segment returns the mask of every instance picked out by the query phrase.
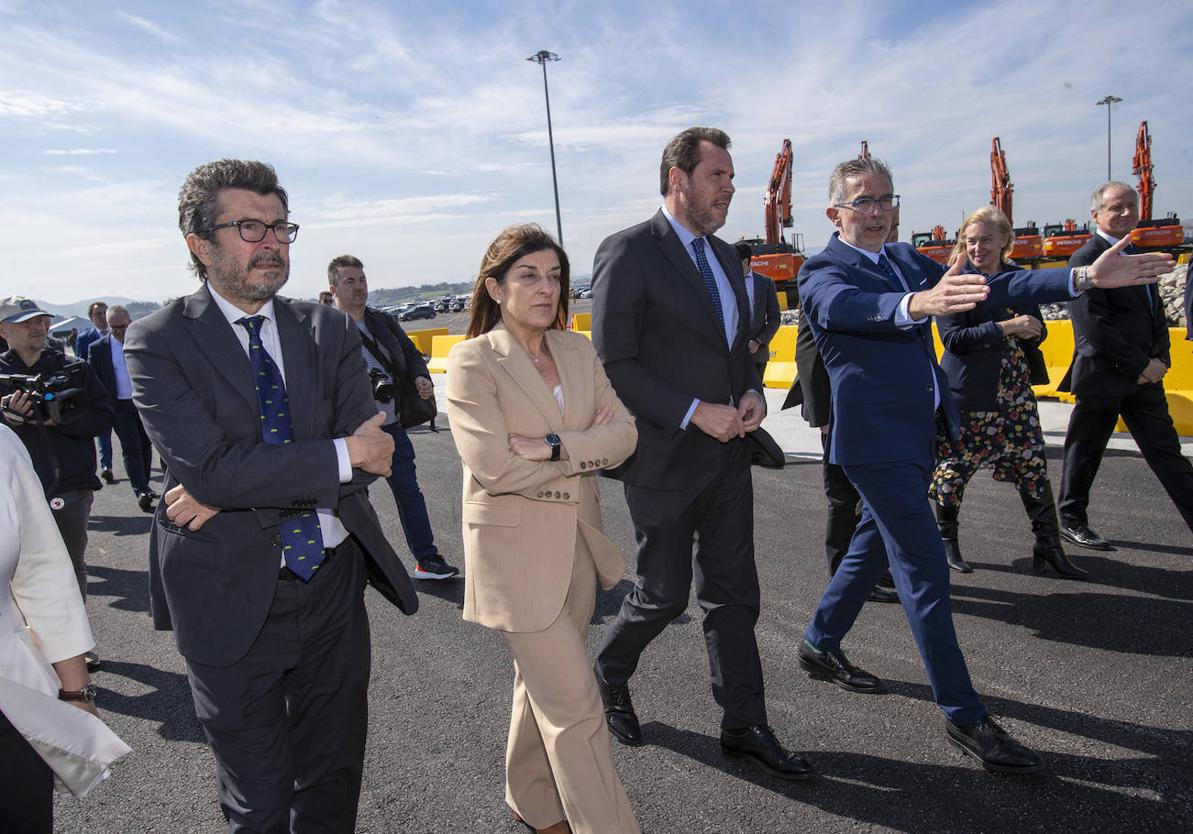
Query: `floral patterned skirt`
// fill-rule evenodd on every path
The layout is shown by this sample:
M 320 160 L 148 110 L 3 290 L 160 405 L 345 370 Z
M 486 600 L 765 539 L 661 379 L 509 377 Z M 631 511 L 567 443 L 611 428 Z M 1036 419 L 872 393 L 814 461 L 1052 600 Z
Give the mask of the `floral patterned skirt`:
M 960 505 L 965 487 L 974 474 L 982 467 L 991 468 L 994 480 L 1014 483 L 1022 493 L 1038 501 L 1043 497 L 1047 482 L 1045 447 L 1036 401 L 1030 385 L 1030 371 L 1023 351 L 1016 339 L 1008 339 L 1004 344 L 999 376 L 997 399 L 999 411 L 962 412 L 958 440 L 952 441 L 943 432 L 938 436 L 937 463 L 929 488 L 929 495 L 943 506 L 955 507 Z

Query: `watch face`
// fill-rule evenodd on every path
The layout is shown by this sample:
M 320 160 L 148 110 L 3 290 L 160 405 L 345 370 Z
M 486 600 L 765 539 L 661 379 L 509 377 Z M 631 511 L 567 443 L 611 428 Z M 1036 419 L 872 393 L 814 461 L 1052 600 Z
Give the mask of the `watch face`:
M 552 446 L 556 446 L 561 444 L 561 440 L 556 433 L 548 433 L 545 437 L 545 441 Z

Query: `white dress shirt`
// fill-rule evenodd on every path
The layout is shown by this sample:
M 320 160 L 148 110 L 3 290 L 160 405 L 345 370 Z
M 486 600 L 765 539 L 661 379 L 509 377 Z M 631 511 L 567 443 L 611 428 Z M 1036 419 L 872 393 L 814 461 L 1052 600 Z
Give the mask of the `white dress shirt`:
M 274 316 L 273 300 L 269 299 L 255 314 L 265 317 L 260 329 L 261 344 L 273 361 L 285 383 L 285 372 L 282 348 Z M 238 308 L 218 293 L 208 281 L 208 289 L 213 299 L 229 323 L 246 356 L 250 355 L 248 330 L 235 322 L 250 315 Z M 350 535 L 341 521 L 330 508 L 318 508 L 317 510 L 324 546 L 328 548 L 335 548 Z M 340 483 L 348 483 L 352 478 L 352 469 L 345 438 L 336 438 L 332 440 L 335 445 Z

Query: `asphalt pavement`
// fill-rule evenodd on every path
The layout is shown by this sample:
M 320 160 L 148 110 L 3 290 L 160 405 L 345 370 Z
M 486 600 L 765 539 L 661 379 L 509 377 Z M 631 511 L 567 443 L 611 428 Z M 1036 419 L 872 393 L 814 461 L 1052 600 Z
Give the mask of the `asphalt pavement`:
M 844 647 L 854 662 L 888 681 L 888 695 L 855 695 L 807 678 L 795 663 L 801 636 L 827 580 L 822 543 L 824 504 L 813 433 L 801 432 L 793 414 L 776 412 L 767 421 L 790 454 L 785 470 L 754 470 L 756 552 L 763 604 L 757 632 L 766 677 L 769 719 L 781 741 L 811 758 L 820 775 L 812 782 L 790 785 L 721 760 L 717 710 L 710 694 L 699 607 L 694 603 L 649 648 L 631 685 L 647 742 L 637 750 L 614 744 L 615 762 L 644 832 L 1072 832 L 1193 831 L 1193 539 L 1130 442 L 1108 453 L 1094 489 L 1092 524 L 1119 549 L 1109 554 L 1070 550 L 1092 580 L 1072 582 L 1030 574 L 1030 530 L 1014 489 L 979 473 L 966 495 L 960 544 L 975 573 L 951 578 L 956 624 L 975 685 L 1003 725 L 1046 757 L 1047 770 L 1029 778 L 991 775 L 950 748 L 901 608 L 868 604 Z M 405 618 L 372 591 L 366 591 L 373 645 L 369 740 L 358 832 L 519 832 L 503 801 L 503 759 L 511 696 L 511 658 L 500 636 L 461 619 L 463 582 L 419 583 L 421 610 Z M 98 492 L 90 525 L 88 608 L 104 666 L 95 676 L 104 718 L 134 748 L 90 798 L 58 800 L 56 832 L 221 832 L 211 758 L 193 712 L 183 664 L 169 633 L 153 632 L 147 613 L 147 533 L 152 520 L 138 510 L 126 480 Z M 461 566 L 460 465 L 445 420 L 441 432 L 414 431 L 419 476 L 442 553 Z M 632 577 L 633 533 L 619 483 L 605 480 L 601 487 L 607 534 L 623 548 Z M 371 496 L 394 547 L 412 567 L 392 497 L 382 482 Z M 595 649 L 630 582 L 600 596 L 588 642 Z M 1048 450 L 1053 478 L 1060 476 L 1059 448 Z

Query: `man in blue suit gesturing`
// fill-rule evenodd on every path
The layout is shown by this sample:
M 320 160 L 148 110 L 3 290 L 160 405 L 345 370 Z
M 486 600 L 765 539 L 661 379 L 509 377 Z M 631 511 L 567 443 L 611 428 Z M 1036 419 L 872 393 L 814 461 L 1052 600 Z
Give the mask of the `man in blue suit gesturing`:
M 881 692 L 882 681 L 850 663 L 839 648 L 887 561 L 938 703 L 945 714 L 948 741 L 996 772 L 1029 773 L 1041 769 L 1041 756 L 1018 743 L 992 720 L 974 689 L 954 629 L 949 598 L 949 573 L 939 532 L 927 499 L 938 424 L 955 437 L 960 417 L 936 358 L 930 328 L 931 316 L 966 311 L 984 298 L 1001 307 L 1066 300 L 1091 287 L 1115 287 L 1151 282 L 1172 264 L 1168 255 L 1124 256 L 1118 244 L 1089 267 L 1000 273 L 989 277 L 963 273 L 963 261 L 947 271 L 906 244 L 885 244 L 897 201 L 888 167 L 877 159 L 854 159 L 837 166 L 830 179 L 828 217 L 838 229 L 821 253 L 809 259 L 798 274 L 800 297 L 831 382 L 833 409 L 830 445 L 831 462 L 841 466 L 862 497 L 863 511 L 849 549 L 823 595 L 800 650 L 800 665 L 813 676 L 856 692 Z

